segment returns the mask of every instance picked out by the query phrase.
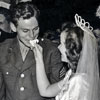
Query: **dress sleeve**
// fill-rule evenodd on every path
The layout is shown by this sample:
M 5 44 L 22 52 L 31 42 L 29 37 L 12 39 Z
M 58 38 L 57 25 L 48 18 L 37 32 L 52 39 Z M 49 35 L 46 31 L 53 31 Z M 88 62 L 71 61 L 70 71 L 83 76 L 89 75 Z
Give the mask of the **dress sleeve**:
M 87 98 L 87 94 L 89 87 L 88 80 L 87 82 L 86 77 L 83 76 L 85 75 L 75 75 L 74 77 L 70 79 L 68 83 L 66 83 L 62 89 L 62 91 L 56 96 L 56 100 L 89 100 Z M 68 85 L 69 83 L 69 87 Z
M 69 100 L 89 100 L 87 98 L 87 94 L 89 87 L 89 85 L 86 79 L 87 78 L 83 76 L 85 75 L 77 75 L 71 79 L 70 82 L 70 83 L 68 91 L 69 96 Z

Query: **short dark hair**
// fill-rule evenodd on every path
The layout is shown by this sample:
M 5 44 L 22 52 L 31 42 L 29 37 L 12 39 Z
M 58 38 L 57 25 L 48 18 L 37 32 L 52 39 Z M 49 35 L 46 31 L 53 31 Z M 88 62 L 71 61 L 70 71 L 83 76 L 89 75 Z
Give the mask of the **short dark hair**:
M 11 13 L 9 9 L 2 7 L 0 7 L 0 14 L 4 15 L 4 16 L 9 23 L 11 20 Z
M 19 3 L 13 6 L 11 9 L 12 22 L 16 25 L 17 25 L 17 22 L 19 18 L 28 19 L 34 16 L 34 18 L 35 16 L 37 20 L 38 19 L 40 12 L 36 6 L 31 3 L 33 2 L 22 2 L 20 3 Z

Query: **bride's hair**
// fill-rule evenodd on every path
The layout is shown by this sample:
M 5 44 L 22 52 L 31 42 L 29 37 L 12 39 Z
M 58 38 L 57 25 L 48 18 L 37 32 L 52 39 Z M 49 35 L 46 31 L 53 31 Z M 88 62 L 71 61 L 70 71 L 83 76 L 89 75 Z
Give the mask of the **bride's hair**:
M 82 48 L 83 35 L 84 36 L 83 30 L 76 26 L 77 27 L 71 27 L 67 30 L 66 34 L 68 35 L 66 35 L 65 46 L 67 50 L 66 55 L 70 63 L 69 65 L 72 69 L 74 71 L 74 73 L 77 67 L 78 62 L 80 57 L 80 55 Z M 66 28 L 65 29 L 66 31 Z

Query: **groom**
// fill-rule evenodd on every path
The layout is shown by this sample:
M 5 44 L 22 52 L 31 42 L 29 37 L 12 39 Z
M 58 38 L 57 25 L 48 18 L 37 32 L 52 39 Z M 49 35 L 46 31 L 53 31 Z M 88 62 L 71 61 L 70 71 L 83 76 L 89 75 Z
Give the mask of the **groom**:
M 20 3 L 14 7 L 11 11 L 12 11 L 12 18 L 11 27 L 14 32 L 17 32 L 17 38 L 7 40 L 1 44 L 0 45 L 0 100 L 45 100 L 46 98 L 41 97 L 38 90 L 36 80 L 36 63 L 34 58 L 34 54 L 30 48 L 31 46 L 29 42 L 31 40 L 37 39 L 39 34 L 39 26 L 38 22 L 39 10 L 30 2 L 23 2 L 25 3 Z M 45 66 L 46 73 L 51 83 L 53 83 L 57 81 L 59 81 L 59 72 L 62 67 L 62 65 L 59 51 L 49 40 L 41 39 L 40 38 L 39 43 L 43 48 L 43 58 Z

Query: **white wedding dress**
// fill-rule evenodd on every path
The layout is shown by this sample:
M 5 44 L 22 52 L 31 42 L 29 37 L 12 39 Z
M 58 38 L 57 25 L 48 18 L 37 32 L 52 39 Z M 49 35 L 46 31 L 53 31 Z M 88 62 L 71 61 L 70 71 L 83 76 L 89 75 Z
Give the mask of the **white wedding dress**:
M 67 84 L 66 82 L 60 93 L 56 96 L 56 100 L 88 100 L 87 97 L 89 86 L 88 79 L 87 81 L 86 74 L 82 73 L 80 74 L 75 74 L 68 82 Z
M 76 72 L 73 77 L 68 80 L 64 83 L 63 87 L 60 92 L 56 97 L 56 100 L 100 100 L 100 79 L 99 74 L 98 57 L 98 48 L 96 39 L 93 34 L 91 30 L 90 31 L 90 26 L 88 22 L 88 28 L 86 25 L 87 22 L 79 16 L 76 13 L 75 18 L 75 19 L 77 26 L 79 26 L 84 32 L 84 36 L 82 46 L 82 50 L 80 55 L 80 59 L 79 59 L 77 67 Z

